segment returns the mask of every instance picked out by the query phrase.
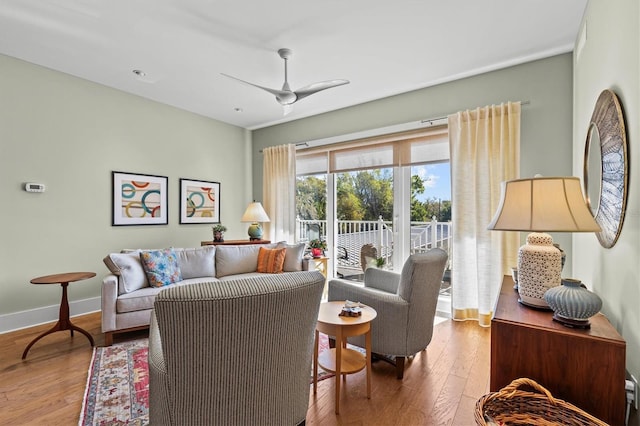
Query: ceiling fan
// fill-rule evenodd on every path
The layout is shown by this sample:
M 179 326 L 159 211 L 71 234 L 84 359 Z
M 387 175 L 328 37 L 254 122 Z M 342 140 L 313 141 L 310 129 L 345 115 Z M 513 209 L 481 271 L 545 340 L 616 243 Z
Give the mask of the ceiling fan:
M 278 54 L 284 61 L 284 83 L 281 89 L 273 89 L 248 82 L 232 76 L 222 73 L 221 74 L 225 76 L 241 82 L 261 89 L 275 95 L 276 99 L 283 107 L 285 116 L 291 112 L 293 104 L 298 101 L 317 92 L 350 83 L 348 80 L 340 79 L 331 80 L 320 82 L 310 84 L 295 91 L 291 91 L 288 81 L 288 71 L 287 64 L 293 53 L 291 49 L 283 48 L 278 50 Z

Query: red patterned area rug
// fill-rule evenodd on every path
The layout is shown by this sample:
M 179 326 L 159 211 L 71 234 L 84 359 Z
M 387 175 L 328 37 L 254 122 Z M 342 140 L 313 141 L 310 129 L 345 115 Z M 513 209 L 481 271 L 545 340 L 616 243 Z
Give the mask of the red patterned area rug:
M 79 424 L 80 426 L 99 425 L 130 425 L 141 426 L 149 424 L 148 413 L 149 394 L 148 361 L 148 338 L 115 344 L 109 347 L 95 347 L 91 361 Z M 329 347 L 327 335 L 320 334 L 319 352 Z M 334 376 L 318 368 L 318 381 Z M 313 381 L 312 370 L 309 383 Z
M 148 363 L 147 359 L 148 351 L 148 338 L 115 344 L 109 347 L 95 347 L 92 356 L 79 425 L 145 425 L 149 424 L 148 415 Z

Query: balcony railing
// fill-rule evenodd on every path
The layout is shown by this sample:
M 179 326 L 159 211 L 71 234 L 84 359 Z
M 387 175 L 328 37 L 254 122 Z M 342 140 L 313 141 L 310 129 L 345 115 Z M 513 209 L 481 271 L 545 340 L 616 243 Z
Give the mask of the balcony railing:
M 380 219 L 376 221 L 337 221 L 337 239 L 336 244 L 337 250 L 336 255 L 338 267 L 360 269 L 360 251 L 363 245 L 372 244 L 377 248 L 378 256 L 384 258 L 386 264 L 390 264 L 394 245 L 392 227 L 392 222 Z M 449 253 L 451 259 L 451 251 L 452 231 L 451 222 L 437 222 L 434 217 L 431 222 L 411 222 L 410 253 L 424 252 L 435 247 L 441 248 Z M 307 220 L 297 219 L 296 241 L 307 241 L 315 239 L 326 239 L 326 220 Z

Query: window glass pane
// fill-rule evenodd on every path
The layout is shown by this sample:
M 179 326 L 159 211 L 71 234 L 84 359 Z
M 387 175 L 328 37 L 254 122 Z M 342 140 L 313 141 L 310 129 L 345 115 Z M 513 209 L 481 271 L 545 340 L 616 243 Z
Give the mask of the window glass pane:
M 326 198 L 327 191 L 326 182 L 326 174 L 319 174 L 321 175 L 297 176 L 296 183 L 296 211 L 298 218 L 305 220 L 326 220 Z
M 438 222 L 446 222 L 451 220 L 451 200 L 450 162 L 442 162 L 412 166 L 411 171 L 411 221 L 420 221 L 422 222 L 431 221 L 434 216 Z
M 337 272 L 350 279 L 361 279 L 366 264 L 379 262 L 378 265 L 392 268 L 391 258 L 393 251 L 393 233 L 391 228 L 393 215 L 393 170 L 389 168 L 382 168 L 348 172 L 336 174 L 336 199 L 337 239 L 336 243 L 337 253 Z

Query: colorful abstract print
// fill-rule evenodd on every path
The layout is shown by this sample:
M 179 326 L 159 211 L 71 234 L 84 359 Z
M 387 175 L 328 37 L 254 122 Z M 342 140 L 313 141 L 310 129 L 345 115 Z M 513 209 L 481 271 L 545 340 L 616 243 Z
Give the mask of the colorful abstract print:
M 155 183 L 131 180 L 122 182 L 122 217 L 143 217 L 147 216 L 156 217 L 160 216 L 160 183 Z
M 161 213 L 161 185 L 157 183 L 130 180 L 126 180 L 121 182 L 122 212 L 122 217 L 132 218 L 153 217 L 159 217 Z
M 186 216 L 190 218 L 197 217 L 205 217 L 210 218 L 216 216 L 216 196 L 215 189 L 212 187 L 187 186 L 186 195 Z

